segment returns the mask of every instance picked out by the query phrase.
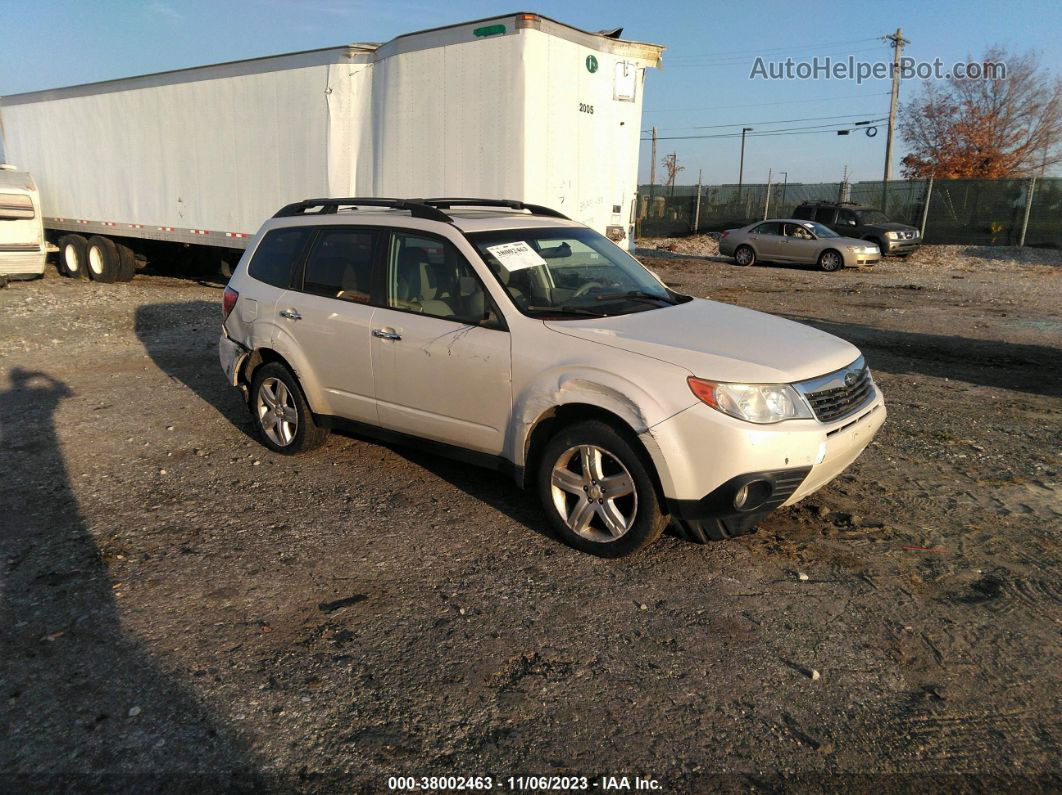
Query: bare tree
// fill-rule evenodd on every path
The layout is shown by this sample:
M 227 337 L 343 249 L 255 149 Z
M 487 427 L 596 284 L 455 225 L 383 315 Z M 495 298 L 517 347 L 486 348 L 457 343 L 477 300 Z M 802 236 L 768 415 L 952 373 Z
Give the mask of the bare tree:
M 902 161 L 904 177 L 973 178 L 1017 177 L 1041 172 L 1062 161 L 1062 80 L 1041 68 L 1038 57 L 1032 53 L 1012 57 L 1003 47 L 991 47 L 982 60 L 987 72 L 1005 63 L 1006 77 L 960 80 L 956 78 L 937 83 L 925 82 L 922 95 L 903 107 L 900 124 L 900 132 L 910 152 Z
M 673 153 L 668 155 L 662 160 L 662 164 L 667 173 L 667 179 L 666 186 L 671 188 L 672 196 L 676 178 L 679 172 L 685 170 L 685 167 L 678 164 L 677 153 Z

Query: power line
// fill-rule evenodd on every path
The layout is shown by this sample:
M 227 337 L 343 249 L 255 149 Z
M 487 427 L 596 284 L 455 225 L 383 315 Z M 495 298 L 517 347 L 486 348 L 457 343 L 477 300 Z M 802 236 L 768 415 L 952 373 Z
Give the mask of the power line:
M 693 62 L 686 62 L 672 63 L 664 61 L 665 72 L 669 67 L 673 69 L 682 68 L 704 68 L 716 66 L 726 66 L 743 65 L 753 63 L 755 59 L 750 54 L 742 57 L 734 57 L 712 61 L 708 60 Z M 880 52 L 880 47 L 856 49 L 839 56 L 829 56 L 833 62 L 841 60 L 850 55 L 860 54 L 870 52 Z M 804 54 L 805 59 L 809 56 Z M 814 57 L 818 57 L 817 53 Z
M 644 113 L 688 112 L 747 107 L 761 107 L 788 104 L 808 104 L 820 102 L 830 102 L 842 99 L 892 95 L 890 91 L 869 94 L 865 93 L 822 98 L 818 99 L 798 99 L 759 103 L 750 103 L 726 105 L 716 105 L 708 107 L 643 110 Z
M 812 44 L 761 49 L 757 49 L 757 53 L 801 50 L 837 46 L 874 41 L 880 41 L 878 36 L 858 39 L 817 44 Z M 695 53 L 684 55 L 680 53 L 669 57 L 676 59 L 682 59 L 713 56 L 741 55 L 748 52 L 747 48 L 742 50 L 728 51 L 715 51 L 703 53 Z
M 807 121 L 816 121 L 820 120 L 870 116 L 873 113 L 849 113 L 827 116 L 798 118 L 781 120 L 759 121 L 750 121 L 738 123 L 665 128 L 663 129 L 674 130 L 716 129 L 720 128 L 745 126 L 759 124 L 791 123 Z M 642 130 L 641 133 L 647 133 L 649 130 Z
M 869 124 L 858 124 L 854 122 L 850 125 L 843 125 L 839 126 L 835 123 L 792 128 L 785 128 L 774 130 L 758 131 L 747 133 L 747 137 L 766 137 L 774 135 L 804 132 L 836 132 L 840 130 L 849 130 L 854 127 L 863 130 L 872 128 L 876 129 L 881 123 L 887 121 L 887 116 L 869 120 Z M 724 133 L 682 136 L 657 136 L 657 140 L 679 140 L 710 139 L 740 137 L 741 133 L 735 132 L 733 133 Z

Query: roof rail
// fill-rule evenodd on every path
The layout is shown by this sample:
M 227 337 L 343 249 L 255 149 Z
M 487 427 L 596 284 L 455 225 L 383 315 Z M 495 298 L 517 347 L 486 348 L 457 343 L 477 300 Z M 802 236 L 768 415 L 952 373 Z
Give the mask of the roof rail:
M 314 208 L 320 208 L 316 214 L 335 214 L 339 207 L 382 207 L 409 211 L 413 217 L 450 223 L 451 218 L 439 209 L 417 200 L 349 197 L 351 198 L 329 198 L 307 199 L 287 205 L 274 214 L 274 218 L 288 217 L 301 215 Z
M 425 205 L 443 210 L 455 207 L 502 207 L 517 210 L 525 210 L 534 215 L 553 217 L 570 220 L 567 216 L 553 209 L 540 205 L 513 200 L 472 198 L 452 197 L 443 197 L 419 200 L 415 200 Z

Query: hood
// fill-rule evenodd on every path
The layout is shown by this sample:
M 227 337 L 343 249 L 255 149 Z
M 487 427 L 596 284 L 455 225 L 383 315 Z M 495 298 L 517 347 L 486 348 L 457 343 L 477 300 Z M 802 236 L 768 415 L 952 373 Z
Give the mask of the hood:
M 844 340 L 811 327 L 768 314 L 714 301 L 695 299 L 684 304 L 613 317 L 572 321 L 545 321 L 548 328 L 563 334 L 648 356 L 685 368 L 693 375 L 712 380 L 747 383 L 789 383 L 823 375 L 847 366 L 859 356 L 859 349 Z
M 855 238 L 842 236 L 838 238 L 819 238 L 824 242 L 829 242 L 836 246 L 857 246 L 864 247 L 868 245 L 872 245 L 872 242 L 864 239 Z
M 888 231 L 905 231 L 916 230 L 917 228 L 910 225 L 897 222 L 889 221 L 890 222 L 867 224 L 866 227 L 871 228 L 880 229 Z

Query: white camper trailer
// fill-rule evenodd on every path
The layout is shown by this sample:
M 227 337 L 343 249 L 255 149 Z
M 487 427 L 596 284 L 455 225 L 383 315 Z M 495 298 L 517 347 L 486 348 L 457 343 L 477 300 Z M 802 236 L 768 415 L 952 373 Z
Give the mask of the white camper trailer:
M 44 273 L 46 254 L 39 193 L 31 175 L 7 164 L 0 164 L 0 285 L 8 279 L 36 278 Z
M 130 275 L 131 250 L 152 255 L 152 240 L 182 245 L 184 266 L 203 272 L 235 260 L 264 220 L 286 204 L 310 197 L 402 197 L 463 196 L 511 199 L 549 206 L 622 242 L 632 239 L 644 70 L 658 66 L 663 48 L 576 29 L 536 14 L 520 13 L 404 35 L 384 44 L 355 44 L 4 97 L 0 106 L 7 154 L 32 170 L 41 189 L 45 227 L 63 250 L 90 261 L 89 275 L 106 281 Z

